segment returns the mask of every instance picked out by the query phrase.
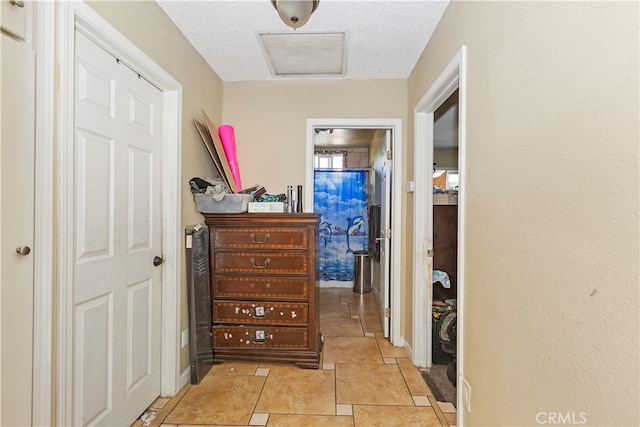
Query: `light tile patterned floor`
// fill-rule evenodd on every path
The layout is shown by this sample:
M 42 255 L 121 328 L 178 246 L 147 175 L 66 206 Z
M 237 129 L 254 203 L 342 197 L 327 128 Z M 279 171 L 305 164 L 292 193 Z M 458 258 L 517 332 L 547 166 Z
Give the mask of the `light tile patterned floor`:
M 214 366 L 200 384 L 195 386 L 187 385 L 173 398 L 159 398 L 150 408 L 155 418 L 137 421 L 131 426 L 191 427 L 218 426 L 335 426 L 339 427 L 402 426 L 450 426 L 456 423 L 455 408 L 449 403 L 437 402 L 417 369 L 411 362 L 404 349 L 394 347 L 383 337 L 377 302 L 372 294 L 356 294 L 349 288 L 322 288 L 320 294 L 320 330 L 325 337 L 320 370 L 303 369 L 291 364 L 248 362 L 227 362 Z

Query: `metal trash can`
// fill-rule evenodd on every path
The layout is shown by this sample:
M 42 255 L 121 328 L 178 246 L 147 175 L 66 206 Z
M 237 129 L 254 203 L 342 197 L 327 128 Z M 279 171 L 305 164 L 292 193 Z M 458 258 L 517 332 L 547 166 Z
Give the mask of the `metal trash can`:
M 371 266 L 368 251 L 361 250 L 361 251 L 354 251 L 354 281 L 353 292 L 362 294 L 371 292 Z

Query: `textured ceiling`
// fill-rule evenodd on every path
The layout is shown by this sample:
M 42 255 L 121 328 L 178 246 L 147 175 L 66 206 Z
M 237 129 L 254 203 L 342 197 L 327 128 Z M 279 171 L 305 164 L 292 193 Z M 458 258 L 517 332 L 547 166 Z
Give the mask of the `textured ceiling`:
M 285 77 L 273 75 L 265 58 L 259 39 L 260 33 L 344 32 L 346 36 L 346 73 L 342 76 L 321 78 L 352 79 L 404 79 L 408 77 L 434 30 L 448 4 L 448 0 L 437 1 L 433 0 L 393 1 L 371 0 L 321 0 L 319 6 L 306 25 L 296 30 L 291 29 L 281 21 L 270 0 L 223 0 L 193 1 L 159 0 L 160 5 L 223 81 L 256 81 L 289 79 L 302 77 Z M 318 77 L 303 77 L 311 80 Z

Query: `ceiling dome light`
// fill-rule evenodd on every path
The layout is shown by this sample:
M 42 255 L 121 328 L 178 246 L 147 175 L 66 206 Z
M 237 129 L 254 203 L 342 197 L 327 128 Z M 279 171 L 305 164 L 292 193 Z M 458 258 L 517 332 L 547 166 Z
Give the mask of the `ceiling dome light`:
M 312 13 L 317 9 L 320 0 L 271 0 L 271 2 L 278 13 L 283 22 L 290 27 L 296 29 L 304 25 L 309 19 Z

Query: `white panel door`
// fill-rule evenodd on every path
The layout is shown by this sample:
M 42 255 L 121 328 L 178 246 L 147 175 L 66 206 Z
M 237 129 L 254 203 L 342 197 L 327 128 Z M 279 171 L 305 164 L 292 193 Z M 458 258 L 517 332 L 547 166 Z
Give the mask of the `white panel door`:
M 390 273 L 391 247 L 390 243 L 391 223 L 391 211 L 392 199 L 391 195 L 392 183 L 392 169 L 393 167 L 391 141 L 390 132 L 392 131 L 387 130 L 385 136 L 385 144 L 387 156 L 384 160 L 382 170 L 381 201 L 381 212 L 380 225 L 381 229 L 380 254 L 380 306 L 384 337 L 388 339 L 390 332 Z
M 1 380 L 0 399 L 0 426 L 31 425 L 32 380 L 34 251 L 39 250 L 34 244 L 34 165 L 35 55 L 29 39 L 21 42 L 4 34 L 0 35 L 1 71 L 0 87 L 1 95 L 0 136 L 0 233 L 1 237 L 0 258 L 0 376 Z M 30 20 L 32 5 L 25 1 L 25 8 L 14 7 L 14 12 Z M 5 8 L 10 7 L 9 2 L 2 0 L 2 21 L 3 30 L 8 17 Z M 16 248 L 22 248 L 23 255 L 17 253 Z
M 154 266 L 153 258 L 161 255 L 161 189 L 162 93 L 83 35 L 76 32 L 75 99 L 75 221 L 74 325 L 74 425 L 130 425 L 160 393 L 161 266 Z

